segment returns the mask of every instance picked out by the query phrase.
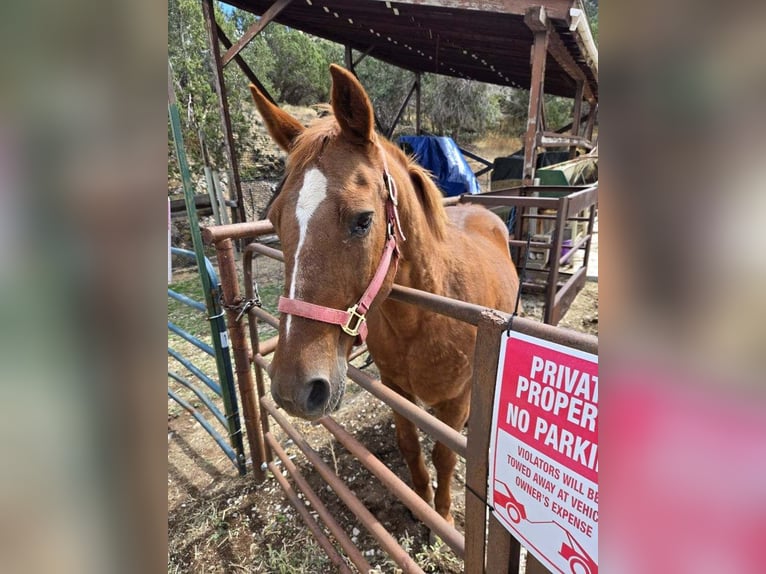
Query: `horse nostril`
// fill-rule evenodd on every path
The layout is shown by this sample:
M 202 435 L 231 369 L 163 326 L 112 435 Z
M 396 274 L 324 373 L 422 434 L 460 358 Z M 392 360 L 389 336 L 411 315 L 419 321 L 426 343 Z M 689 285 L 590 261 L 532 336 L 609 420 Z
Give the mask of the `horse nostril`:
M 325 406 L 330 396 L 330 386 L 328 381 L 324 379 L 319 378 L 309 381 L 308 385 L 310 389 L 307 399 L 307 411 L 312 412 L 322 410 Z

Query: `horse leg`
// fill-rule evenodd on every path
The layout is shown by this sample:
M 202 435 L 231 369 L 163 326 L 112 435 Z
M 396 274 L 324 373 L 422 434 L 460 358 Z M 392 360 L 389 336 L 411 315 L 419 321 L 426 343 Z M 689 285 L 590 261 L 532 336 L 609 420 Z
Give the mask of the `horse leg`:
M 435 510 L 451 524 L 455 523 L 450 511 L 451 503 L 451 482 L 457 461 L 457 456 L 451 449 L 437 441 L 432 452 L 432 459 L 437 475 L 437 485 L 435 499 Z M 466 390 L 461 397 L 440 403 L 434 406 L 434 412 L 437 418 L 459 432 L 462 430 L 468 418 L 470 399 L 470 385 L 466 385 Z
M 434 495 L 421 447 L 416 425 L 398 413 L 394 412 L 394 417 L 398 447 L 410 471 L 414 490 L 420 497 L 430 505 L 433 504 Z M 399 390 L 394 386 L 390 387 L 412 402 L 414 402 L 414 397 Z

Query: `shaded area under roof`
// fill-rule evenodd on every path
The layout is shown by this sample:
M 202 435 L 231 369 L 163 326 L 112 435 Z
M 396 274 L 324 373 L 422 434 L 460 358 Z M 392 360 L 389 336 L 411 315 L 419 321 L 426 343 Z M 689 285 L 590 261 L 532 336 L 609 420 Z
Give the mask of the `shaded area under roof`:
M 565 52 L 585 79 L 594 99 L 598 99 L 597 57 L 580 27 L 570 30 L 570 8 L 583 8 L 578 0 L 547 0 L 535 2 L 528 0 L 421 0 L 390 2 L 378 0 L 292 0 L 275 19 L 278 23 L 348 46 L 386 62 L 415 72 L 434 73 L 529 90 L 531 79 L 530 52 L 534 36 L 524 20 L 527 9 L 542 5 L 552 26 L 561 41 L 558 45 L 560 52 Z M 549 50 L 546 63 L 545 93 L 565 97 L 575 97 L 576 82 Z M 275 3 L 270 0 L 227 0 L 227 4 L 261 15 Z

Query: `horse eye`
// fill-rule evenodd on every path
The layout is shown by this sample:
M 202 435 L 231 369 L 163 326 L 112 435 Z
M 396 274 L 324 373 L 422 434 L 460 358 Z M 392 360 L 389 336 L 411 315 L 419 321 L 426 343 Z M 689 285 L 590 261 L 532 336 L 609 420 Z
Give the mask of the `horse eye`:
M 365 212 L 359 214 L 356 216 L 352 225 L 352 234 L 361 237 L 365 236 L 369 232 L 372 222 L 373 212 Z

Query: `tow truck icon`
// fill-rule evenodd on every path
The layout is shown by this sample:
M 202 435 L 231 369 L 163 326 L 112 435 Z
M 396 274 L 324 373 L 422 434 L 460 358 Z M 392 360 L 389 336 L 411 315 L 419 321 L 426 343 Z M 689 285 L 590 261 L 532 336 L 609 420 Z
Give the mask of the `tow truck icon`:
M 533 524 L 552 523 L 559 527 L 564 533 L 566 538 L 563 542 L 559 551 L 560 556 L 567 562 L 571 574 L 598 574 L 598 566 L 586 551 L 558 521 L 546 521 L 542 522 L 528 521 Z M 494 501 L 495 507 L 505 511 L 504 513 L 511 522 L 517 524 L 524 520 L 528 520 L 525 507 L 514 496 L 507 484 L 495 478 L 494 485 Z
M 564 531 L 568 540 L 563 543 L 558 553 L 567 561 L 572 574 L 598 574 L 598 566 L 579 543 L 573 538 L 567 530 Z
M 510 521 L 514 523 L 518 523 L 523 519 L 527 518 L 525 507 L 515 499 L 508 486 L 502 481 L 495 479 L 494 486 L 494 499 L 496 506 L 502 507 L 505 511 Z

